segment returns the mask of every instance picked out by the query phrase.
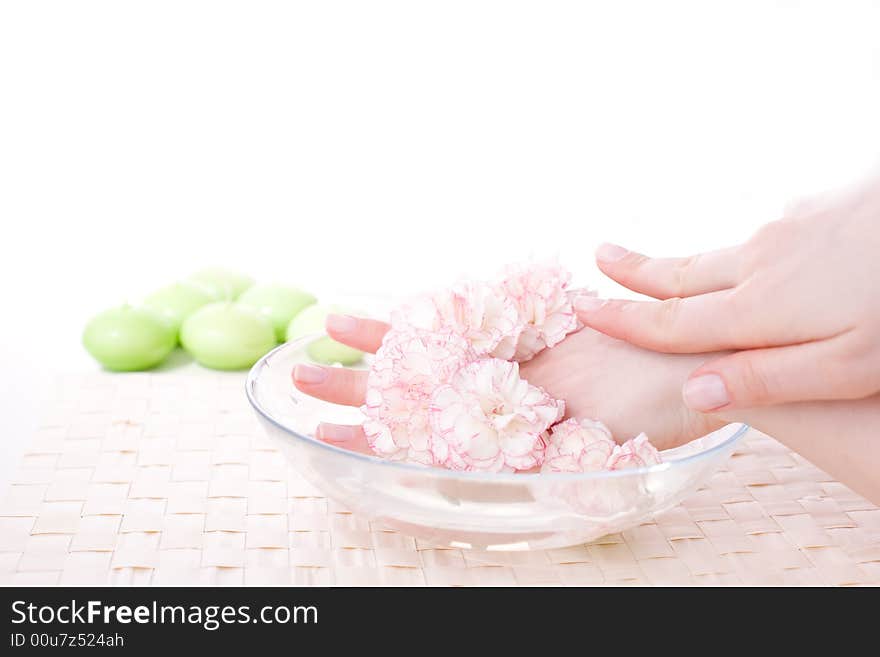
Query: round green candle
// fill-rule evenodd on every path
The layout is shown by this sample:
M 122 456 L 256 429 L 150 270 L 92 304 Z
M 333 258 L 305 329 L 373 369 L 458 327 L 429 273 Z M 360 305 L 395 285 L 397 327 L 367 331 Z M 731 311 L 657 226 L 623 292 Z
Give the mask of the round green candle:
M 176 346 L 176 333 L 163 317 L 151 309 L 123 306 L 108 310 L 92 318 L 85 327 L 82 340 L 85 347 L 90 354 L 107 369 L 117 371 L 133 371 L 149 369 L 161 363 Z
M 238 304 L 252 307 L 271 321 L 276 333 L 276 337 L 279 342 L 284 341 L 287 328 L 291 320 L 305 308 L 316 303 L 317 299 L 313 295 L 294 287 L 275 284 L 259 284 L 251 287 L 239 297 Z
M 184 320 L 180 333 L 180 342 L 198 363 L 213 369 L 236 370 L 248 368 L 276 345 L 275 332 L 271 322 L 252 308 L 228 302 L 215 302 L 202 307 Z
M 188 279 L 209 288 L 216 299 L 229 300 L 235 300 L 247 289 L 254 284 L 254 280 L 248 276 L 237 272 L 220 268 L 210 268 L 199 271 Z
M 286 335 L 288 342 L 309 334 L 325 332 L 325 324 L 328 314 L 339 314 L 360 315 L 364 314 L 333 305 L 312 305 L 301 311 L 289 324 Z M 363 358 L 363 352 L 338 342 L 327 336 L 316 339 L 307 345 L 306 349 L 308 356 L 319 363 L 328 364 L 339 363 L 343 365 L 354 365 Z
M 144 301 L 144 305 L 160 314 L 169 324 L 177 335 L 184 319 L 201 307 L 219 299 L 209 288 L 195 282 L 184 281 L 163 288 L 152 294 Z

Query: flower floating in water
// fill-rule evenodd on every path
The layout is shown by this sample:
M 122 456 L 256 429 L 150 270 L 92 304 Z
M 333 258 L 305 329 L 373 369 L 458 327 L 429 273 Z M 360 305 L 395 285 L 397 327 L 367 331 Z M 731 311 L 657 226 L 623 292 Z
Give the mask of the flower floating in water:
M 587 419 L 569 419 L 554 426 L 551 432 L 541 472 L 587 472 L 605 470 L 618 470 L 650 466 L 662 462 L 659 453 L 649 441 L 644 433 L 620 445 L 616 444 L 611 433 L 603 423 Z
M 659 464 L 662 460 L 657 450 L 650 442 L 645 434 L 641 433 L 633 439 L 627 441 L 621 445 L 617 445 L 608 460 L 606 468 L 612 470 L 618 470 L 644 467 Z
M 541 472 L 585 472 L 603 470 L 616 446 L 611 433 L 603 423 L 593 420 L 572 418 L 556 425 L 551 432 Z
M 456 470 L 510 471 L 528 469 L 542 464 L 546 445 L 544 432 L 564 414 L 564 402 L 552 398 L 541 389 L 530 384 L 519 376 L 517 363 L 496 359 L 485 359 L 467 365 L 454 375 L 449 383 L 436 389 L 431 402 L 431 450 L 437 463 Z
M 523 328 L 518 312 L 511 299 L 501 294 L 491 285 L 480 282 L 462 282 L 450 289 L 417 299 L 392 315 L 392 328 L 404 332 L 413 328 L 430 331 L 450 331 L 466 339 L 478 356 L 489 355 L 504 359 L 511 359 L 516 349 L 517 340 Z
M 437 387 L 444 384 L 461 368 L 474 359 L 474 353 L 467 341 L 451 332 L 412 331 L 404 333 L 389 332 L 375 356 L 368 378 L 366 400 L 362 410 L 367 417 L 364 428 L 369 446 L 378 454 L 396 460 L 409 460 L 428 465 L 435 464 L 429 450 L 430 429 L 428 415 L 432 396 Z
M 526 266 L 509 266 L 499 286 L 503 293 L 513 301 L 523 326 L 513 358 L 520 362 L 528 360 L 545 348 L 555 346 L 578 327 L 578 321 L 571 300 L 565 292 L 571 277 L 569 272 L 554 263 Z

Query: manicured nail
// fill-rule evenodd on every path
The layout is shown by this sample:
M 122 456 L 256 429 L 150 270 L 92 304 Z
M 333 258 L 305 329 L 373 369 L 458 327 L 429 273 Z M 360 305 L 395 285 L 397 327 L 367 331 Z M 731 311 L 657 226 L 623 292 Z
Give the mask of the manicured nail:
M 710 411 L 723 407 L 731 402 L 725 385 L 721 377 L 715 374 L 708 374 L 693 378 L 686 382 L 682 392 L 684 400 L 687 406 L 698 411 Z
M 575 298 L 574 303 L 575 309 L 582 312 L 593 312 L 604 306 L 607 300 L 592 296 L 584 296 L 586 295 Z
M 294 378 L 298 383 L 315 384 L 319 384 L 325 381 L 327 377 L 327 371 L 323 368 L 308 364 L 297 364 L 294 370 Z
M 339 334 L 349 334 L 354 333 L 357 327 L 357 320 L 353 317 L 347 315 L 337 314 L 329 314 L 326 320 L 326 327 L 333 332 Z
M 345 442 L 354 439 L 358 433 L 359 427 L 338 425 L 333 425 L 330 430 L 322 423 L 317 427 L 316 436 L 319 440 L 333 442 Z
M 619 261 L 629 253 L 627 250 L 620 246 L 608 243 L 601 244 L 596 252 L 596 258 L 601 262 L 611 263 Z

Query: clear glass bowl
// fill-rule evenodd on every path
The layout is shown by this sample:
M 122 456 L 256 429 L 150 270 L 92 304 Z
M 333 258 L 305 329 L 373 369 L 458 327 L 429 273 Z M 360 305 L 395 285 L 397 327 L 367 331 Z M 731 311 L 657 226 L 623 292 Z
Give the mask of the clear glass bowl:
M 710 478 L 749 428 L 737 423 L 662 454 L 665 462 L 648 468 L 581 474 L 502 474 L 458 472 L 390 461 L 350 451 L 316 440 L 313 435 L 319 421 L 358 424 L 362 419 L 359 409 L 327 403 L 300 393 L 292 384 L 291 371 L 296 363 L 309 361 L 304 347 L 317 336 L 310 336 L 280 346 L 255 363 L 246 382 L 247 396 L 267 432 L 299 473 L 324 493 L 362 516 L 432 543 L 461 548 L 505 550 L 545 549 L 582 543 L 626 529 L 648 520 L 653 514 L 672 507 Z

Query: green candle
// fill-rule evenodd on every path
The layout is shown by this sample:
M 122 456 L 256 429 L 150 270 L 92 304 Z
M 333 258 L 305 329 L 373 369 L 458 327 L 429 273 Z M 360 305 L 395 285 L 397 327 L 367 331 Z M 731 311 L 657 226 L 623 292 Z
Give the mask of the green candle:
M 259 284 L 251 287 L 239 297 L 238 304 L 251 307 L 265 316 L 272 322 L 279 342 L 284 341 L 287 327 L 292 319 L 305 308 L 316 303 L 317 299 L 313 295 L 294 287 L 275 284 Z
M 225 370 L 235 370 L 248 368 L 276 345 L 275 332 L 271 322 L 252 308 L 228 302 L 215 302 L 202 307 L 184 320 L 180 333 L 181 343 L 197 362 L 209 368 Z
M 195 282 L 184 281 L 163 288 L 152 294 L 144 301 L 144 305 L 162 315 L 177 334 L 184 319 L 201 307 L 219 299 L 211 293 L 211 289 Z
M 88 352 L 107 369 L 118 371 L 132 371 L 149 369 L 161 363 L 176 346 L 176 333 L 162 316 L 147 308 L 135 308 L 128 305 L 106 311 L 92 318 L 87 324 L 83 334 L 83 343 Z
M 246 275 L 236 272 L 220 268 L 209 268 L 200 271 L 189 277 L 190 281 L 196 282 L 210 289 L 215 298 L 225 300 L 235 300 L 247 289 L 254 284 L 253 279 Z
M 325 322 L 328 315 L 333 314 L 364 315 L 361 313 L 333 305 L 313 305 L 304 309 L 293 319 L 288 327 L 286 337 L 289 342 L 309 334 L 318 333 L 325 333 Z M 343 365 L 354 365 L 363 358 L 363 352 L 338 342 L 327 336 L 316 339 L 307 345 L 306 349 L 308 356 L 319 363 L 328 364 L 339 363 Z

